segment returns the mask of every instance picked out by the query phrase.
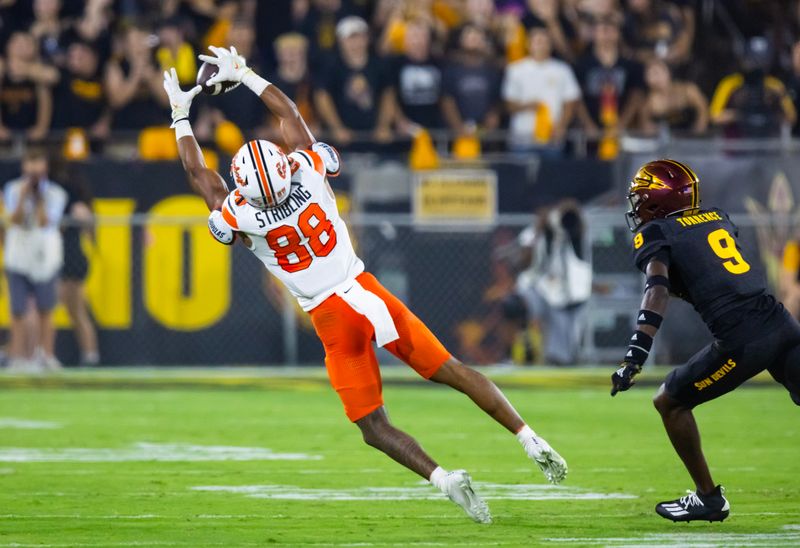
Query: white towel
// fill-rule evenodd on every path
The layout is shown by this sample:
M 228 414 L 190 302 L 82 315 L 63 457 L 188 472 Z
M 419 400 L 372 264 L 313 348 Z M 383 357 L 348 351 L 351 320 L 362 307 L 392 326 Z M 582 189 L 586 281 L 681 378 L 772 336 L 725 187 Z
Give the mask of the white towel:
M 347 289 L 337 289 L 336 294 L 346 302 L 352 309 L 366 317 L 373 327 L 375 332 L 375 338 L 377 346 L 381 347 L 399 338 L 395 324 L 384 301 L 373 293 L 364 289 L 358 281 L 354 280 Z

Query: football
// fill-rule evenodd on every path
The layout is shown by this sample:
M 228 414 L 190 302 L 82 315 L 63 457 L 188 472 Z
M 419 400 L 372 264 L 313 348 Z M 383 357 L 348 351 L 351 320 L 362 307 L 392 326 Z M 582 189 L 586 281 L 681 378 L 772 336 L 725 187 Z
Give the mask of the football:
M 197 78 L 197 84 L 202 85 L 202 92 L 211 95 L 218 95 L 222 93 L 226 93 L 231 90 L 239 86 L 240 82 L 227 81 L 216 84 L 212 86 L 207 86 L 206 84 L 209 79 L 216 75 L 217 71 L 217 67 L 212 64 L 204 62 L 199 68 Z

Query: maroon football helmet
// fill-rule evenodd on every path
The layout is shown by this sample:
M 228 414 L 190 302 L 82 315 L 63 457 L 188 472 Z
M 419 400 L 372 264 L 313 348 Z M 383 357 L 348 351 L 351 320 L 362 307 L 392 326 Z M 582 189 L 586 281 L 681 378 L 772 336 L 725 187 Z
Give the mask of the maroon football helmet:
M 661 218 L 677 213 L 695 210 L 699 207 L 698 177 L 693 170 L 684 164 L 670 159 L 664 159 L 648 162 L 639 169 L 631 182 L 628 197 L 630 208 L 626 215 L 629 228 L 634 232 L 644 224 L 654 219 Z

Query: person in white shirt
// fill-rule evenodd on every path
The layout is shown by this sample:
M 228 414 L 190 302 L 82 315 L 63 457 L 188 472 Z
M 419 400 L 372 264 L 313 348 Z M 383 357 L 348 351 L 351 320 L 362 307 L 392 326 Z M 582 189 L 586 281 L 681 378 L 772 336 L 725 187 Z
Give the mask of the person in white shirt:
M 512 151 L 524 152 L 537 150 L 541 152 L 558 155 L 562 149 L 567 130 L 574 116 L 581 93 L 576 77 L 568 64 L 552 57 L 552 49 L 550 37 L 545 27 L 532 27 L 528 34 L 529 56 L 508 65 L 503 83 L 502 94 L 507 109 L 510 114 L 509 147 Z
M 30 371 L 61 368 L 60 363 L 54 354 L 55 331 L 52 321 L 52 313 L 57 301 L 57 277 L 63 262 L 63 253 L 60 224 L 67 201 L 67 192 L 48 178 L 48 160 L 41 150 L 29 150 L 22 160 L 22 176 L 7 183 L 4 188 L 3 197 L 7 220 L 4 248 L 4 266 L 8 282 L 11 305 L 11 324 L 8 366 L 10 370 Z M 32 334 L 26 328 L 26 318 L 29 312 L 31 298 L 35 303 L 36 327 Z
M 491 523 L 488 506 L 474 492 L 469 475 L 463 469 L 449 472 L 437 464 L 412 437 L 392 425 L 384 408 L 379 365 L 372 344 L 386 348 L 425 378 L 463 392 L 496 421 L 516 435 L 526 453 L 554 484 L 565 478 L 568 468 L 562 457 L 524 422 L 502 393 L 489 379 L 455 359 L 418 318 L 368 272 L 353 248 L 345 222 L 340 216 L 328 178 L 338 175 L 340 164 L 339 152 L 324 143 L 316 142 L 294 103 L 274 85 L 254 73 L 235 49 L 211 47 L 214 56 L 201 55 L 200 59 L 217 67 L 217 73 L 205 83 L 239 82 L 256 94 L 279 122 L 289 153 L 274 143 L 255 139 L 244 144 L 231 162 L 231 177 L 237 188 L 230 192 L 220 174 L 206 166 L 188 119 L 192 100 L 202 89 L 199 85 L 186 92 L 180 89 L 175 69 L 164 74 L 179 152 L 191 188 L 204 199 L 211 213 L 208 222 L 209 234 L 222 244 L 231 245 L 238 239 L 291 291 L 310 318 L 326 352 L 325 363 L 331 384 L 341 398 L 347 417 L 360 428 L 364 441 L 432 483 L 477 522 Z

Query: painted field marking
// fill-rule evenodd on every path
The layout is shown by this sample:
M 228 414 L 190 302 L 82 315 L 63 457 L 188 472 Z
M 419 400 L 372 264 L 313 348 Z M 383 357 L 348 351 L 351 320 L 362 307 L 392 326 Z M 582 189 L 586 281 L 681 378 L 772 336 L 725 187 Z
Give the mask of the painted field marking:
M 119 515 L 115 514 L 107 515 L 58 514 L 36 514 L 32 515 L 20 514 L 0 514 L 0 520 L 50 519 L 70 519 L 93 520 L 165 520 L 188 519 L 202 519 L 215 520 L 264 518 L 269 516 L 250 514 L 244 514 L 240 515 L 236 514 L 212 514 L 186 515 L 167 515 L 157 514 Z
M 0 543 L 0 547 L 7 548 L 61 548 L 106 547 L 127 547 L 150 546 L 197 546 L 197 542 L 157 541 L 127 541 L 111 542 L 105 541 L 96 543 L 86 542 L 52 543 Z M 230 546 L 230 543 L 220 542 L 207 542 L 203 541 L 202 546 Z M 263 543 L 243 543 L 237 542 L 237 546 L 263 546 Z
M 0 543 L 0 547 L 5 548 L 60 548 L 113 547 L 162 546 L 187 546 L 196 547 L 198 542 L 160 541 L 123 541 L 121 542 L 107 542 L 93 543 L 81 542 L 59 543 Z M 452 543 L 432 542 L 373 543 L 367 542 L 346 542 L 342 543 L 304 543 L 303 546 L 311 546 L 324 547 L 328 546 L 343 547 L 360 547 L 383 546 L 403 547 L 410 546 L 420 547 L 439 546 L 452 546 Z M 519 546 L 519 541 L 503 542 L 482 542 L 459 542 L 458 546 Z M 235 546 L 253 546 L 264 547 L 264 542 L 237 542 Z M 204 541 L 201 546 L 231 546 L 228 542 L 208 542 Z
M 63 427 L 61 423 L 50 421 L 40 421 L 23 419 L 8 417 L 0 417 L 0 428 L 15 429 L 55 429 Z
M 281 500 L 348 501 L 395 501 L 418 500 L 439 500 L 445 498 L 443 494 L 428 485 L 409 487 L 370 487 L 335 489 L 307 488 L 288 485 L 261 484 L 260 485 L 224 486 L 201 486 L 191 487 L 193 491 L 216 492 L 238 494 L 253 498 Z M 527 501 L 635 499 L 634 495 L 618 493 L 597 493 L 577 488 L 538 484 L 525 484 L 515 485 L 475 482 L 476 491 L 486 500 L 523 500 Z
M 172 443 L 154 443 L 140 442 L 126 448 L 26 448 L 4 447 L 0 448 L 0 462 L 130 462 L 149 461 L 172 462 L 221 461 L 260 461 L 283 460 L 291 461 L 320 460 L 321 456 L 302 453 L 277 453 L 268 448 L 224 446 L 212 446 Z
M 797 546 L 800 542 L 800 533 L 754 533 L 750 534 L 730 533 L 706 533 L 698 530 L 692 533 L 657 533 L 626 537 L 568 537 L 562 538 L 554 537 L 541 539 L 542 541 L 556 543 L 564 545 L 575 544 L 583 546 L 629 547 L 646 548 L 665 547 L 698 548 L 721 547 L 737 547 L 784 546 Z

